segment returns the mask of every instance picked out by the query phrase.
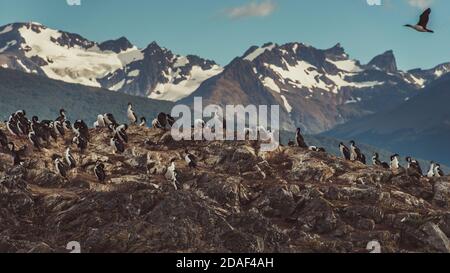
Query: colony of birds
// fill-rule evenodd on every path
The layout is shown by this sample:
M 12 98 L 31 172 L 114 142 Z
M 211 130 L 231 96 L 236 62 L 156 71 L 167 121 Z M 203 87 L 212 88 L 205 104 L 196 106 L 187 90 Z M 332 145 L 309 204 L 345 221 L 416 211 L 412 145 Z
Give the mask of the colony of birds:
M 66 179 L 68 171 L 77 167 L 77 163 L 71 149 L 74 145 L 81 154 L 85 152 L 90 140 L 90 133 L 87 124 L 82 120 L 77 120 L 72 124 L 67 118 L 65 110 L 61 108 L 60 115 L 54 120 L 39 120 L 38 116 L 33 116 L 30 121 L 27 117 L 25 110 L 19 110 L 11 115 L 5 123 L 10 134 L 15 138 L 28 138 L 30 146 L 37 151 L 41 151 L 42 148 L 50 146 L 52 141 L 57 142 L 59 138 L 71 137 L 71 142 L 66 149 L 64 155 L 53 154 L 54 170 Z M 93 128 L 107 128 L 110 133 L 110 144 L 113 153 L 124 153 L 129 139 L 127 132 L 129 124 L 119 124 L 111 113 L 99 114 Z M 407 165 L 406 169 L 401 166 L 398 154 L 392 155 L 389 163 L 380 161 L 378 153 L 372 155 L 372 164 L 396 172 L 406 171 L 412 175 L 422 176 L 423 172 L 419 162 L 410 156 L 406 157 Z M 8 139 L 5 133 L 0 130 L 0 146 L 7 149 L 11 155 L 13 167 L 23 163 L 23 157 L 28 147 L 27 145 L 17 149 L 12 139 Z M 350 141 L 350 149 L 344 143 L 340 143 L 339 149 L 344 160 L 356 161 L 367 165 L 366 157 L 361 151 L 354 141 Z M 168 114 L 161 113 L 152 121 L 152 127 L 167 130 L 174 124 L 175 119 Z M 306 145 L 300 127 L 296 133 L 296 141 L 289 140 L 288 146 L 296 146 L 318 152 L 326 152 L 324 148 Z M 127 115 L 130 125 L 143 127 L 147 126 L 145 116 L 140 119 L 141 123 L 137 125 L 138 119 L 131 102 L 128 106 Z M 106 180 L 105 166 L 103 162 L 97 160 L 93 174 L 101 183 Z M 429 170 L 426 175 L 430 178 L 445 176 L 439 163 L 431 162 Z M 196 168 L 196 158 L 186 150 L 185 159 L 189 167 Z M 171 162 L 169 169 L 171 179 L 175 184 L 177 175 L 174 162 Z M 202 120 L 198 120 L 194 126 L 204 130 L 207 124 Z M 246 128 L 245 135 L 249 138 L 250 132 Z M 265 132 L 265 128 L 258 128 Z M 257 137 L 260 137 L 260 130 Z
M 12 165 L 17 166 L 24 163 L 23 159 L 30 145 L 33 150 L 40 152 L 43 148 L 47 148 L 51 146 L 52 142 L 57 143 L 59 139 L 65 140 L 68 137 L 70 141 L 63 155 L 53 154 L 51 157 L 54 163 L 54 169 L 56 173 L 67 179 L 68 171 L 77 167 L 77 162 L 72 153 L 72 149 L 75 145 L 81 155 L 86 152 L 91 138 L 88 125 L 82 120 L 77 120 L 72 124 L 67 118 L 65 109 L 60 109 L 60 115 L 54 120 L 44 120 L 40 121 L 38 116 L 33 116 L 30 121 L 27 117 L 25 110 L 19 110 L 11 114 L 9 118 L 5 123 L 9 132 L 12 137 L 8 138 L 6 134 L 0 130 L 0 147 L 7 150 L 10 154 L 12 158 Z M 128 124 L 119 124 L 111 113 L 99 114 L 93 125 L 94 128 L 105 128 L 110 132 L 111 138 L 109 139 L 113 154 L 117 154 L 124 153 L 129 139 L 127 134 Z M 153 128 L 169 129 L 175 121 L 169 114 L 161 113 L 152 122 Z M 143 127 L 147 126 L 145 117 L 142 117 L 137 125 L 138 119 L 130 102 L 128 108 L 127 115 L 131 125 Z M 100 182 L 104 182 L 106 178 L 105 167 L 103 162 L 97 161 L 94 168 L 93 174 Z M 19 139 L 28 138 L 29 144 L 17 149 L 13 139 Z M 190 166 L 195 166 L 195 158 L 186 151 L 186 160 Z M 176 176 L 174 167 L 172 166 L 173 177 Z

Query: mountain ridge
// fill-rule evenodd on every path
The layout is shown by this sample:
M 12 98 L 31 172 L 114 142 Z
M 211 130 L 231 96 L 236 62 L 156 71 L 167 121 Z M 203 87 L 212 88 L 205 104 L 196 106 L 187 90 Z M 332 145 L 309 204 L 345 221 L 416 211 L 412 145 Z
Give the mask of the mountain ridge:
M 309 134 L 321 133 L 352 120 L 371 114 L 387 111 L 414 97 L 425 87 L 450 71 L 450 63 L 444 63 L 433 68 L 404 71 L 398 69 L 393 51 L 389 50 L 375 57 L 366 64 L 351 58 L 339 42 L 329 49 L 320 49 L 301 43 L 293 42 L 280 45 L 270 42 L 260 46 L 251 46 L 242 56 L 237 57 L 223 68 L 214 62 L 194 55 L 180 56 L 152 41 L 145 49 L 139 49 L 124 37 L 99 43 L 88 40 L 77 34 L 50 29 L 40 24 L 27 23 L 23 24 L 12 24 L 0 27 L 0 67 L 5 67 L 69 82 L 98 87 L 131 95 L 192 105 L 194 96 L 202 96 L 205 102 L 222 105 L 231 104 L 280 105 L 281 129 L 292 131 L 299 127 Z

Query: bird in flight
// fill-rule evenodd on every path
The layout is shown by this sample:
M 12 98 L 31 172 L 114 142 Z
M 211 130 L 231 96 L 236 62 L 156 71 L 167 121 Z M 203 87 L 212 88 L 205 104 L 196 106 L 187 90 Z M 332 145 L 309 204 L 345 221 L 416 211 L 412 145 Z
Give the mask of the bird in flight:
M 428 29 L 427 26 L 429 21 L 429 17 L 431 13 L 431 9 L 429 7 L 428 9 L 424 11 L 422 15 L 420 17 L 418 24 L 414 25 L 407 24 L 405 27 L 409 27 L 419 32 L 423 32 L 434 33 L 434 31 Z

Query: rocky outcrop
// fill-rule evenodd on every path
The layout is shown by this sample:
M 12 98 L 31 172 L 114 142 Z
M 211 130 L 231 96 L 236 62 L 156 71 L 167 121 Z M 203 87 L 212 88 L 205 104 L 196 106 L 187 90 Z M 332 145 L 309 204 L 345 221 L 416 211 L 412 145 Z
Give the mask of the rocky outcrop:
M 405 173 L 397 174 L 378 168 L 341 160 L 331 155 L 304 150 L 294 147 L 280 147 L 276 152 L 260 153 L 256 142 L 174 142 L 161 130 L 131 127 L 128 131 L 130 140 L 124 154 L 114 154 L 108 144 L 109 132 L 101 129 L 91 130 L 92 141 L 83 155 L 72 149 L 79 166 L 71 171 L 66 179 L 56 174 L 51 159 L 52 154 L 62 154 L 70 141 L 71 134 L 39 152 L 29 149 L 23 166 L 12 167 L 11 156 L 0 147 L 0 252 L 67 252 L 66 245 L 73 240 L 80 243 L 82 252 L 285 252 L 289 253 L 310 252 L 365 252 L 368 243 L 374 240 L 380 242 L 382 252 L 449 252 L 450 216 L 448 209 L 450 177 L 435 179 L 410 177 Z M 107 178 L 104 183 L 98 182 L 92 172 L 97 160 L 104 162 Z M 165 175 L 171 162 L 175 162 L 179 186 L 177 191 Z M 184 160 L 184 149 L 198 157 L 198 168 L 190 169 Z M 20 148 L 27 140 L 6 135 Z

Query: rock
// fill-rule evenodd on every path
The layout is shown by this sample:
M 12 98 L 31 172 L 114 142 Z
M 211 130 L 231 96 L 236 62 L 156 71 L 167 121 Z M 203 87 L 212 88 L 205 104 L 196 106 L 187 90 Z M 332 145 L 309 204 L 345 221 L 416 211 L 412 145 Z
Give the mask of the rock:
M 375 221 L 371 219 L 365 219 L 363 218 L 358 220 L 356 225 L 359 229 L 371 231 L 375 229 Z
M 291 192 L 284 188 L 280 187 L 274 187 L 268 191 L 266 195 L 260 200 L 258 205 L 265 214 L 272 217 L 288 217 L 294 212 L 296 205 L 292 192 Z
M 300 212 L 298 212 L 297 221 L 309 227 L 320 234 L 325 233 L 332 232 L 336 228 L 337 224 L 337 218 L 333 210 L 331 203 L 324 199 L 325 198 L 319 197 L 321 198 L 315 198 L 307 202 Z
M 449 240 L 442 230 L 440 229 L 438 225 L 437 225 L 433 223 L 429 222 L 424 225 L 422 229 L 425 234 L 427 235 L 426 239 L 425 239 L 428 244 L 436 250 L 440 252 L 446 253 L 450 253 L 450 244 Z
M 434 190 L 433 203 L 440 207 L 448 208 L 449 204 L 450 184 L 449 182 L 443 181 L 437 181 L 434 185 L 433 192 Z
M 373 220 L 376 223 L 380 223 L 383 221 L 384 217 L 384 213 L 382 209 L 376 206 L 370 206 L 368 205 L 364 206 L 358 205 L 354 205 L 356 206 L 351 206 L 344 209 L 343 212 L 346 217 L 353 219 L 358 219 L 361 217 Z
M 447 211 L 449 196 L 450 181 L 448 177 L 429 179 L 401 173 L 394 175 L 390 171 L 340 159 L 328 154 L 313 152 L 294 147 L 281 147 L 273 152 L 259 152 L 257 143 L 249 141 L 188 141 L 174 142 L 167 131 L 129 126 L 128 131 L 130 139 L 124 154 L 112 154 L 108 141 L 110 136 L 107 130 L 96 129 L 86 153 L 72 150 L 79 166 L 69 172 L 67 180 L 54 173 L 52 154 L 61 154 L 70 143 L 71 133 L 64 139 L 50 145 L 42 152 L 32 151 L 24 156 L 25 165 L 12 167 L 10 156 L 0 151 L 0 252 L 44 253 L 51 252 L 67 252 L 65 245 L 71 241 L 82 241 L 82 252 L 140 252 L 159 253 L 176 252 L 225 253 L 229 252 L 248 253 L 301 253 L 305 252 L 366 253 L 367 243 L 375 239 L 382 244 L 383 252 L 449 252 L 448 237 L 450 233 L 450 215 Z M 165 177 L 168 166 L 174 161 L 179 172 L 180 190 L 176 191 Z M 98 182 L 93 170 L 97 160 L 105 163 L 105 182 Z M 197 168 L 189 168 L 183 157 L 185 148 L 196 155 L 198 163 Z M 20 148 L 28 140 L 11 136 L 1 123 L 0 127 Z

